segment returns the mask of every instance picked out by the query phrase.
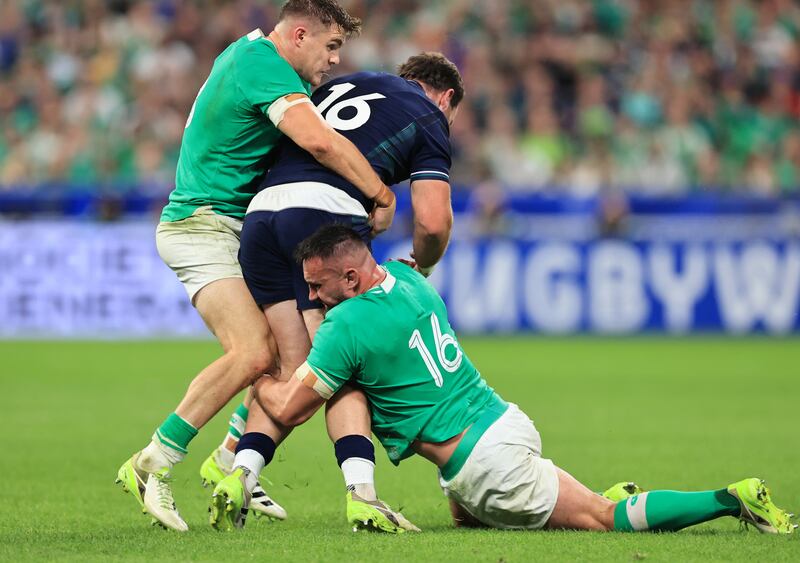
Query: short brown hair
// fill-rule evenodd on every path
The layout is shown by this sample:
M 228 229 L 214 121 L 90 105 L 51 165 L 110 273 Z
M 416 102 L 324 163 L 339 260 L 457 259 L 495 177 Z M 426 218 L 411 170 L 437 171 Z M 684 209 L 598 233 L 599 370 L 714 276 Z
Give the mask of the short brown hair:
M 335 256 L 339 256 L 360 249 L 367 249 L 367 245 L 356 231 L 349 227 L 339 224 L 330 224 L 321 227 L 313 234 L 301 242 L 295 249 L 294 256 L 298 263 L 314 258 L 325 260 Z
M 440 52 L 425 52 L 418 55 L 414 55 L 398 67 L 398 75 L 408 80 L 415 80 L 425 84 L 438 91 L 445 91 L 452 88 L 454 92 L 450 102 L 451 107 L 456 107 L 464 97 L 464 88 L 462 79 L 457 67 Z
M 290 16 L 306 16 L 314 18 L 326 26 L 334 24 L 338 25 L 344 32 L 347 37 L 360 34 L 361 28 L 361 19 L 352 16 L 334 0 L 288 0 L 282 7 L 279 14 L 279 22 Z

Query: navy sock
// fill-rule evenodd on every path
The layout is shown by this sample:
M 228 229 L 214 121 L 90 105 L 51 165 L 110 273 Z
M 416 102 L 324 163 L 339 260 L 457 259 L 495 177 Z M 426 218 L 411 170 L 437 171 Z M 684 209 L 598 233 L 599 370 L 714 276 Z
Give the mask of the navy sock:
M 272 438 L 262 433 L 254 432 L 248 432 L 243 435 L 237 445 L 236 450 L 237 455 L 241 450 L 253 450 L 260 454 L 264 459 L 266 466 L 270 463 L 273 458 L 277 446 Z
M 337 462 L 340 467 L 344 461 L 350 458 L 363 458 L 375 464 L 375 450 L 372 441 L 367 437 L 360 435 L 348 435 L 336 441 L 334 447 Z

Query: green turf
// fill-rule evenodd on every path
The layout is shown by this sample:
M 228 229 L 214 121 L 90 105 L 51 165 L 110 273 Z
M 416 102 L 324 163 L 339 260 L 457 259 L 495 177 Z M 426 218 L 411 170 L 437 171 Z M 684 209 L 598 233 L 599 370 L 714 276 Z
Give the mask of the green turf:
M 319 416 L 315 418 L 281 447 L 267 474 L 273 483 L 268 491 L 288 509 L 290 519 L 284 523 L 250 522 L 244 533 L 216 533 L 206 526 L 206 491 L 199 487 L 198 466 L 224 434 L 228 408 L 194 440 L 188 460 L 176 470 L 176 500 L 192 531 L 185 536 L 151 528 L 131 498 L 112 484 L 118 467 L 133 451 L 145 445 L 155 427 L 173 409 L 192 375 L 217 355 L 217 345 L 208 342 L 64 343 L 1 342 L 0 431 L 3 516 L 0 520 L 0 560 L 68 559 L 86 561 L 135 560 L 417 561 L 646 560 L 661 561 L 717 560 L 800 561 L 800 534 L 787 538 L 740 532 L 736 520 L 729 518 L 675 534 L 626 534 L 470 531 L 452 529 L 432 465 L 412 459 L 395 469 L 379 451 L 378 492 L 426 532 L 416 536 L 392 537 L 351 533 L 344 522 L 344 486 Z M 531 415 L 543 437 L 544 453 L 595 490 L 621 480 L 634 479 L 647 488 L 714 489 L 747 476 L 767 478 L 777 504 L 800 511 L 800 344 L 797 340 L 741 339 L 497 339 L 464 339 L 463 346 L 493 386 Z

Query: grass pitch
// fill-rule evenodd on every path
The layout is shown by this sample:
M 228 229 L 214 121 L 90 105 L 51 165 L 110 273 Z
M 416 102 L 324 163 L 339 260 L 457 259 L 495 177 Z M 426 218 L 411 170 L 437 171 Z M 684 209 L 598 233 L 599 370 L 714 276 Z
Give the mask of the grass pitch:
M 395 469 L 378 450 L 378 493 L 424 530 L 423 534 L 394 537 L 350 532 L 344 520 L 344 486 L 319 414 L 281 446 L 266 475 L 273 483 L 267 489 L 290 513 L 284 523 L 250 520 L 242 533 L 216 533 L 205 524 L 208 492 L 199 486 L 198 465 L 223 437 L 232 404 L 194 439 L 188 460 L 176 470 L 175 497 L 191 531 L 183 536 L 151 527 L 131 496 L 123 494 L 113 483 L 118 466 L 135 450 L 144 446 L 153 430 L 175 406 L 192 376 L 220 353 L 216 344 L 208 342 L 62 343 L 2 342 L 1 347 L 0 431 L 3 517 L 0 521 L 0 559 L 9 561 L 53 559 L 91 561 L 131 560 L 280 561 L 526 561 L 531 560 L 800 561 L 800 536 L 778 537 L 741 532 L 735 519 L 728 518 L 674 534 L 636 534 L 454 530 L 431 464 L 415 458 Z M 544 454 L 588 485 L 599 490 L 617 481 L 634 479 L 646 488 L 715 489 L 747 476 L 765 477 L 778 505 L 800 512 L 800 341 L 788 339 L 552 339 L 463 339 L 464 348 L 491 384 L 507 399 L 518 403 L 532 418 L 543 436 Z

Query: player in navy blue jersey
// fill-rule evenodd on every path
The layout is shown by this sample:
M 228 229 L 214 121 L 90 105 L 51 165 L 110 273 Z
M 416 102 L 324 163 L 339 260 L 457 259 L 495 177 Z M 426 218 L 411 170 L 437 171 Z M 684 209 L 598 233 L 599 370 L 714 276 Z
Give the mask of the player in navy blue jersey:
M 412 57 L 398 68 L 398 74 L 363 72 L 335 79 L 316 90 L 312 98 L 321 119 L 357 146 L 386 186 L 410 179 L 414 224 L 412 257 L 419 272 L 428 276 L 446 249 L 452 225 L 449 178 L 450 158 L 449 130 L 465 92 L 457 67 L 440 53 L 424 53 Z M 239 259 L 247 286 L 264 311 L 277 345 L 282 377 L 288 378 L 307 358 L 315 332 L 324 318 L 322 303 L 309 299 L 309 288 L 293 255 L 298 244 L 324 225 L 338 223 L 353 227 L 369 245 L 373 202 L 366 199 L 352 183 L 326 169 L 323 162 L 287 139 L 248 209 L 242 230 Z M 347 520 L 393 533 L 416 528 L 377 499 L 373 476 L 375 459 L 366 400 L 362 393 L 345 387 L 326 405 L 327 428 L 348 488 Z M 240 478 L 249 480 L 244 490 L 252 490 L 263 467 L 272 459 L 275 448 L 289 433 L 253 403 L 245 432 L 239 443 L 234 467 L 244 468 Z M 234 526 L 241 523 L 241 504 L 247 505 L 249 498 L 237 499 L 223 479 L 212 501 L 212 526 Z
M 358 147 L 386 185 L 392 185 L 409 179 L 413 181 L 429 179 L 448 182 L 450 163 L 449 121 L 454 117 L 456 107 L 441 109 L 427 96 L 429 91 L 420 82 L 385 73 L 362 72 L 333 80 L 316 91 L 311 99 L 329 123 Z M 274 199 L 273 191 L 277 188 L 291 190 L 297 207 L 320 207 L 314 197 L 321 194 L 324 188 L 299 189 L 295 184 L 300 177 L 305 182 L 318 182 L 337 188 L 369 212 L 373 204 L 352 183 L 321 165 L 307 152 L 289 140 L 283 147 L 277 164 L 270 169 L 262 186 L 260 197 L 249 206 L 248 213 L 266 209 Z M 281 187 L 292 183 L 291 189 Z

